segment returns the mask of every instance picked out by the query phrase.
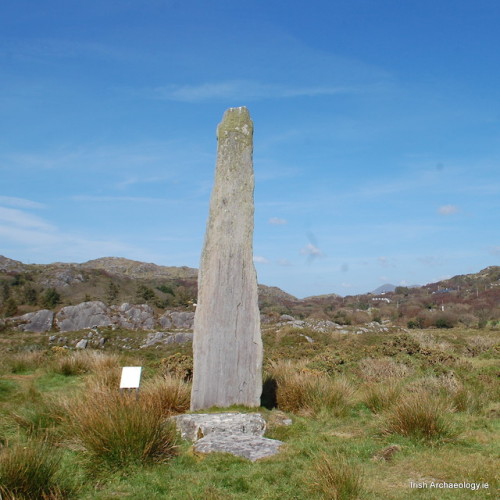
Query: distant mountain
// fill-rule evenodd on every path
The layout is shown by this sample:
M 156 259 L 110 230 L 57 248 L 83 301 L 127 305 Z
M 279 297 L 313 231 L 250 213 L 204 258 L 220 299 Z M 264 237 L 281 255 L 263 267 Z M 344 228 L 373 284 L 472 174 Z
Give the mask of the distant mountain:
M 396 288 L 396 286 L 392 284 L 383 284 L 371 292 L 370 293 L 375 295 L 380 294 L 384 294 L 390 292 L 394 292 Z

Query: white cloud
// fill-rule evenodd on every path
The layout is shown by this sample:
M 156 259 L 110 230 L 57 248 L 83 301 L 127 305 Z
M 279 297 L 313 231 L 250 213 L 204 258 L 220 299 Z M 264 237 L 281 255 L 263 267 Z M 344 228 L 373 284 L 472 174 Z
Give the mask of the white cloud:
M 33 208 L 38 209 L 45 208 L 44 204 L 30 200 L 22 198 L 13 197 L 5 196 L 0 196 L 0 204 L 18 207 L 21 208 Z
M 316 246 L 311 243 L 310 243 L 300 250 L 300 254 L 302 255 L 306 255 L 312 257 L 319 257 L 324 255 L 322 251 Z
M 446 259 L 442 257 L 436 256 L 423 256 L 425 257 L 421 257 L 417 258 L 417 261 L 424 265 L 428 267 L 435 267 L 444 265 L 446 263 Z
M 264 257 L 260 256 L 254 256 L 253 259 L 254 262 L 257 263 L 268 264 L 270 261 Z
M 293 87 L 283 84 L 267 84 L 249 80 L 229 80 L 226 81 L 193 85 L 169 85 L 154 88 L 146 92 L 153 98 L 186 102 L 196 102 L 214 100 L 236 99 L 240 100 L 258 100 L 272 98 L 310 97 L 350 93 L 359 91 L 359 87 L 327 86 L 315 86 Z
M 287 220 L 282 218 L 274 217 L 273 217 L 268 220 L 269 224 L 276 225 L 282 225 L 287 224 Z
M 11 227 L 30 228 L 49 230 L 54 230 L 53 226 L 39 217 L 25 212 L 21 210 L 9 208 L 0 207 L 0 221 L 6 223 Z
M 458 207 L 454 205 L 444 205 L 438 208 L 438 213 L 445 216 L 452 215 L 458 212 Z

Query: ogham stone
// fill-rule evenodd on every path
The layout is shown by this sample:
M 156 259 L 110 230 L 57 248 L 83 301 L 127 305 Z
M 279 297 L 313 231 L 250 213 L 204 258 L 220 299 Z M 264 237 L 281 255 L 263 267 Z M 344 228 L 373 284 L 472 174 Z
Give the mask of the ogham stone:
M 254 407 L 259 406 L 262 389 L 262 346 L 256 272 L 253 262 L 253 238 L 254 220 L 253 125 L 247 107 L 228 108 L 217 130 L 218 143 L 215 181 L 211 197 L 209 215 L 199 270 L 197 306 L 194 321 L 194 334 L 193 345 L 194 361 L 191 409 L 196 410 L 214 406 L 223 407 L 238 404 Z

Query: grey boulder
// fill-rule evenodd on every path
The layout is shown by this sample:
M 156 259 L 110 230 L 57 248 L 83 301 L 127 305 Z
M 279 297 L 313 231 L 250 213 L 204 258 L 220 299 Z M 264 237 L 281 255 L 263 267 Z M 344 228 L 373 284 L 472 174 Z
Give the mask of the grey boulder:
M 194 441 L 194 451 L 198 453 L 210 453 L 214 452 L 227 453 L 254 461 L 272 456 L 278 452 L 283 442 L 263 437 L 266 425 L 265 421 L 259 413 L 244 414 L 238 413 L 215 413 L 213 414 L 194 414 L 178 415 L 173 418 L 183 438 Z
M 103 302 L 99 301 L 91 301 L 72 306 L 68 306 L 61 309 L 56 315 L 56 322 L 61 332 L 75 331 L 83 329 L 90 328 L 97 326 L 111 326 L 113 322 L 109 314 L 109 310 Z
M 28 313 L 16 318 L 20 323 L 17 328 L 22 331 L 32 332 L 37 333 L 44 333 L 52 329 L 54 314 L 53 312 L 49 310 L 44 309 L 34 312 Z
M 237 433 L 243 433 L 255 436 L 263 436 L 266 426 L 265 421 L 260 414 L 256 413 L 243 414 L 241 413 L 215 413 L 211 414 L 186 414 L 173 417 L 183 438 L 193 441 L 213 433 L 224 433 L 228 434 Z

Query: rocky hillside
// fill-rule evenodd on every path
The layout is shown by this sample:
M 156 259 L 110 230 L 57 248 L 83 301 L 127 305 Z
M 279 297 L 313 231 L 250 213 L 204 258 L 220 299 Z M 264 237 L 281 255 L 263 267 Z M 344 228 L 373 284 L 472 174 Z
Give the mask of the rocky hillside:
M 192 310 L 197 296 L 197 270 L 189 267 L 170 267 L 115 257 L 101 258 L 82 263 L 27 264 L 0 256 L 0 316 L 5 318 L 22 315 L 44 309 L 56 312 L 66 306 L 73 306 L 84 302 L 99 301 L 109 307 L 125 304 L 147 304 L 158 315 L 167 310 Z M 388 320 L 401 325 L 433 326 L 476 325 L 488 324 L 500 320 L 500 266 L 491 266 L 475 274 L 461 275 L 440 282 L 418 287 L 397 287 L 393 290 L 347 297 L 330 294 L 299 299 L 276 287 L 259 285 L 259 305 L 262 312 L 270 317 L 278 317 L 285 313 L 301 319 L 308 318 L 333 321 L 339 324 L 354 325 L 374 321 Z

